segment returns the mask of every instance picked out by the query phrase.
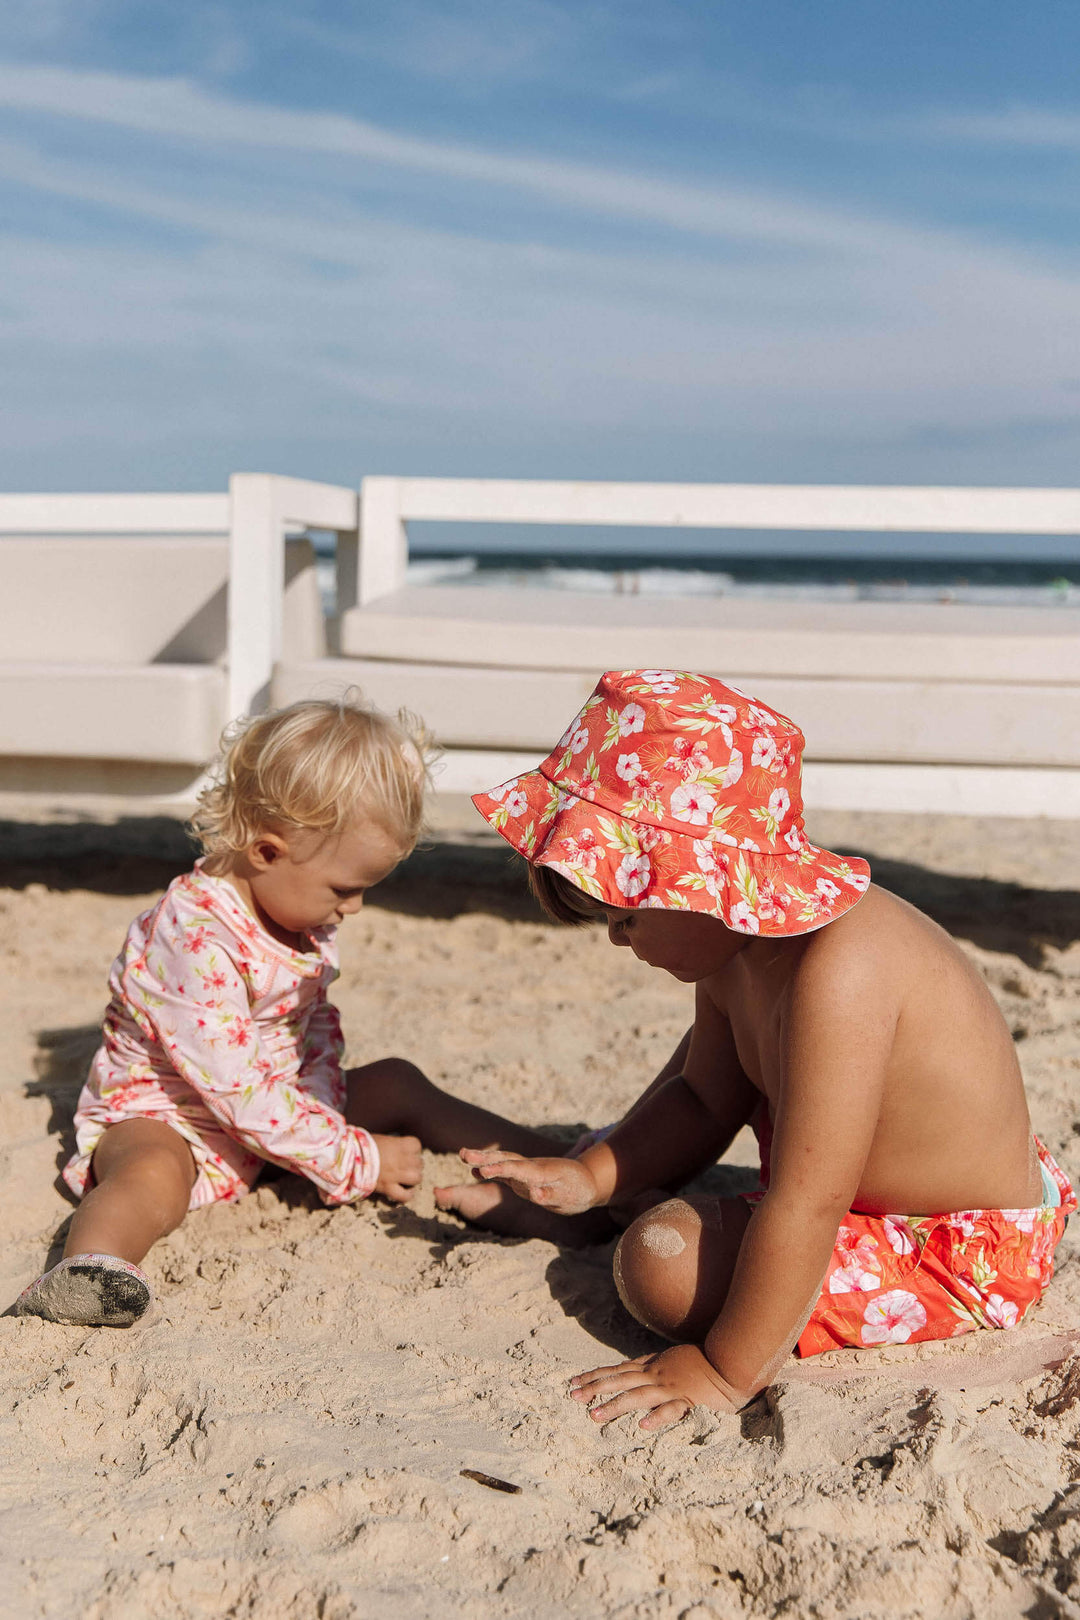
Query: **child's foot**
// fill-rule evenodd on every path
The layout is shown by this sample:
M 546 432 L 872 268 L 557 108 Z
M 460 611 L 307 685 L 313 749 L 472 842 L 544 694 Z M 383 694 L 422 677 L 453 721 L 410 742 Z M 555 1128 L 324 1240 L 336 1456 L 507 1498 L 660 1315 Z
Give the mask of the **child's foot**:
M 128 1327 L 143 1317 L 153 1301 L 153 1293 L 146 1275 L 135 1265 L 118 1257 L 104 1254 L 79 1254 L 62 1260 L 23 1291 L 16 1303 L 16 1314 L 37 1316 L 55 1322 L 70 1325 L 101 1325 Z
M 616 1233 L 606 1211 L 602 1209 L 571 1217 L 555 1214 L 519 1198 L 507 1188 L 492 1182 L 474 1182 L 434 1188 L 436 1207 L 459 1214 L 463 1219 L 503 1235 L 544 1239 L 561 1245 L 578 1246 L 605 1242 Z

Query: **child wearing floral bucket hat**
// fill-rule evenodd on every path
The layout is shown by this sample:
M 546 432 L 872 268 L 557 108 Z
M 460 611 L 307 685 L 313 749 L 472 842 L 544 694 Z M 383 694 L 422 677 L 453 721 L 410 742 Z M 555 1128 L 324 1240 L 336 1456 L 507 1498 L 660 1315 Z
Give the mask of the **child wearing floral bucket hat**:
M 551 918 L 570 923 L 605 919 L 611 941 L 695 988 L 695 1020 L 666 1067 L 622 1120 L 567 1158 L 535 1158 L 487 1150 L 462 1150 L 480 1186 L 442 1190 L 441 1203 L 525 1231 L 531 1217 L 580 1216 L 613 1203 L 635 1214 L 615 1250 L 615 1282 L 626 1308 L 673 1347 L 574 1378 L 571 1393 L 599 1422 L 642 1409 L 641 1428 L 658 1429 L 698 1404 L 733 1412 L 769 1383 L 789 1354 L 949 1338 L 983 1327 L 1015 1327 L 1051 1279 L 1054 1250 L 1076 1201 L 1067 1177 L 1033 1135 L 1013 1040 L 985 982 L 949 936 L 911 906 L 870 883 L 866 861 L 841 858 L 810 843 L 803 828 L 800 786 L 801 731 L 780 713 L 720 681 L 680 671 L 608 672 L 552 752 L 535 770 L 474 799 L 482 815 L 529 861 L 532 888 Z M 761 1188 L 742 1198 L 672 1197 L 752 1123 L 761 1144 Z

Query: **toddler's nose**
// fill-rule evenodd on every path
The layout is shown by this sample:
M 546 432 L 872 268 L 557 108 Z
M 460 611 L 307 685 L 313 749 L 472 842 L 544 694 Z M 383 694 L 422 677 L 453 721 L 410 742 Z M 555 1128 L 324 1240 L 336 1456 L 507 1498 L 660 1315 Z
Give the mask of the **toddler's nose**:
M 353 895 L 339 901 L 337 909 L 343 915 L 353 915 L 361 909 L 363 902 L 363 895 Z

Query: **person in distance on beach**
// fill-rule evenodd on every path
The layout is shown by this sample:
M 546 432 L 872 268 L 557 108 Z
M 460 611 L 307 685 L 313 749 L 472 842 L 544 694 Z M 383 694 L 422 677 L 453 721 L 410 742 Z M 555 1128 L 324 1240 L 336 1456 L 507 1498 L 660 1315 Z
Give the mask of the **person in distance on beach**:
M 267 1161 L 312 1180 L 327 1204 L 348 1203 L 375 1193 L 397 1203 L 409 1201 L 421 1179 L 421 1144 L 440 1151 L 494 1144 L 532 1154 L 558 1150 L 549 1140 L 441 1092 L 410 1062 L 391 1056 L 345 1071 L 340 1020 L 326 993 L 337 974 L 336 928 L 413 847 L 420 831 L 426 773 L 423 738 L 412 727 L 345 700 L 304 702 L 239 725 L 228 738 L 216 781 L 203 795 L 191 828 L 207 853 L 132 925 L 112 971 L 103 1037 L 75 1113 L 77 1149 L 63 1176 L 82 1201 L 71 1223 L 62 1261 L 22 1292 L 16 1312 L 65 1323 L 128 1326 L 145 1314 L 153 1295 L 139 1264 L 153 1243 L 179 1225 L 187 1210 L 245 1195 Z
M 617 1125 L 569 1159 L 462 1150 L 480 1185 L 440 1190 L 440 1202 L 506 1230 L 521 1230 L 621 1204 L 635 1215 L 615 1250 L 615 1284 L 629 1312 L 673 1347 L 573 1378 L 571 1393 L 598 1422 L 643 1409 L 642 1429 L 663 1428 L 697 1404 L 734 1412 L 774 1379 L 788 1354 L 952 1338 L 982 1327 L 1013 1328 L 1052 1278 L 1054 1249 L 1077 1202 L 1067 1178 L 1032 1132 L 1017 1056 L 1005 1021 L 980 975 L 949 936 L 915 908 L 870 883 L 868 864 L 814 847 L 804 834 L 800 787 L 801 731 L 781 714 L 717 680 L 678 671 L 607 673 L 552 753 L 532 772 L 474 799 L 483 816 L 529 861 L 532 887 L 547 915 L 563 923 L 604 920 L 612 943 L 695 988 L 694 1023 L 661 1075 Z M 760 1139 L 761 1189 L 740 1199 L 671 1195 L 721 1155 L 748 1122 Z

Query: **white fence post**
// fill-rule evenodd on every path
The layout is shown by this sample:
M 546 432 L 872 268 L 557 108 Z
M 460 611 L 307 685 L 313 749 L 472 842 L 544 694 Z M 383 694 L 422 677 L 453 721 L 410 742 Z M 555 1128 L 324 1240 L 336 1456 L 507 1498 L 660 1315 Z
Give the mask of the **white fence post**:
M 395 477 L 369 476 L 362 480 L 360 495 L 359 550 L 356 589 L 356 603 L 339 601 L 339 612 L 352 605 L 363 606 L 400 588 L 405 582 L 408 558 L 407 532 L 400 512 L 399 479 Z
M 281 648 L 282 603 L 284 586 L 284 550 L 281 515 L 278 508 L 276 481 L 271 475 L 235 474 L 230 477 L 230 516 L 228 610 L 228 716 L 230 720 L 265 709 L 269 701 L 271 675 Z

